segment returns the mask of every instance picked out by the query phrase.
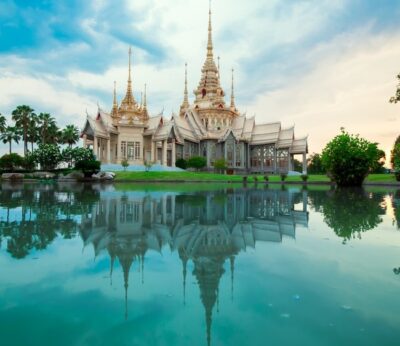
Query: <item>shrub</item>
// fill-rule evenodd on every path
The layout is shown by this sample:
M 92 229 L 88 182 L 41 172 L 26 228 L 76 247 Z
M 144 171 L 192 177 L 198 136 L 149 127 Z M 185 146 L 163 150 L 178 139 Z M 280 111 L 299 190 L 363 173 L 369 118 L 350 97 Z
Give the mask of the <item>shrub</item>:
M 199 156 L 193 156 L 195 157 L 191 157 L 188 161 L 188 167 L 193 168 L 197 170 L 198 170 L 205 167 L 207 162 L 206 163 L 206 158 Z
M 186 169 L 188 166 L 187 161 L 185 159 L 181 158 L 180 158 L 176 160 L 175 166 L 182 169 Z
M 56 168 L 58 164 L 62 161 L 62 157 L 59 146 L 55 144 L 39 144 L 39 147 L 32 152 L 32 159 L 35 163 L 40 164 L 41 169 L 52 169 Z
M 36 165 L 35 161 L 35 157 L 30 153 L 29 153 L 24 157 L 23 162 L 23 168 L 27 170 L 34 170 Z
M 217 159 L 216 161 L 215 159 L 214 165 L 214 169 L 215 169 L 220 172 L 222 172 L 227 169 L 227 164 L 225 160 L 226 159 Z
M 286 180 L 287 176 L 287 174 L 285 173 L 281 173 L 280 176 L 281 181 L 284 182 Z
M 248 180 L 248 177 L 247 176 L 243 176 L 243 183 L 246 184 L 247 184 Z
M 153 164 L 151 161 L 149 161 L 145 160 L 144 163 L 145 168 L 146 172 L 150 171 Z
M 303 174 L 302 173 L 301 178 L 303 182 L 307 182 L 309 177 L 307 174 Z
M 267 182 L 269 181 L 269 176 L 268 175 L 264 175 L 264 181 Z
M 15 153 L 10 153 L 12 154 L 7 154 L 3 155 L 0 159 L 0 167 L 3 169 L 9 170 L 13 171 L 14 169 L 23 167 L 24 163 L 24 158 L 19 155 Z
M 62 151 L 62 161 L 67 162 L 70 167 L 74 164 L 76 165 L 78 162 L 83 161 L 91 161 L 96 160 L 96 158 L 92 150 L 88 148 L 78 147 L 72 148 L 68 147 Z
M 361 186 L 369 172 L 380 158 L 380 151 L 378 148 L 376 143 L 372 143 L 356 135 L 352 135 L 346 132 L 342 128 L 342 132 L 327 144 L 322 153 L 322 162 L 332 180 L 337 183 L 338 186 Z
M 258 183 L 258 178 L 259 177 L 255 176 L 253 178 L 254 183 L 258 184 L 256 183 Z
M 79 170 L 83 173 L 85 177 L 90 177 L 94 174 L 100 172 L 101 162 L 96 160 L 88 160 L 86 161 L 78 161 L 75 165 L 75 170 Z
M 123 166 L 123 168 L 125 172 L 128 166 L 129 168 L 129 163 L 127 159 L 126 158 L 121 161 L 122 168 Z

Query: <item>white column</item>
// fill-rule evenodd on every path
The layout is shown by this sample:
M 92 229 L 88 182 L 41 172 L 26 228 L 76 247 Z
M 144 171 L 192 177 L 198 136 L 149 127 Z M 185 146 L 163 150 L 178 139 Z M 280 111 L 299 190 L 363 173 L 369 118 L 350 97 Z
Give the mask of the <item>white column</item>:
M 101 159 L 98 157 L 98 140 L 96 136 L 94 134 L 93 147 L 93 152 L 97 159 L 97 160 Z
M 107 161 L 106 161 L 108 164 L 111 163 L 111 152 L 110 143 L 111 139 L 109 139 L 111 138 L 107 139 L 106 146 L 106 151 L 107 151 L 106 153 Z
M 121 143 L 118 137 L 117 146 L 117 154 L 116 163 L 121 163 L 122 158 L 121 147 Z
M 171 166 L 174 167 L 175 167 L 176 159 L 176 146 L 175 139 L 172 140 L 172 144 L 171 161 Z
M 153 141 L 151 139 L 151 148 L 150 161 L 152 162 L 156 162 L 155 152 L 155 148 L 154 148 L 155 146 Z
M 83 136 L 83 148 L 87 148 L 87 136 L 85 133 Z
M 165 141 L 162 141 L 162 165 L 166 166 L 167 164 L 167 140 L 163 140 Z
M 307 160 L 306 153 L 303 153 L 303 163 L 302 161 L 303 167 L 303 174 L 307 174 Z

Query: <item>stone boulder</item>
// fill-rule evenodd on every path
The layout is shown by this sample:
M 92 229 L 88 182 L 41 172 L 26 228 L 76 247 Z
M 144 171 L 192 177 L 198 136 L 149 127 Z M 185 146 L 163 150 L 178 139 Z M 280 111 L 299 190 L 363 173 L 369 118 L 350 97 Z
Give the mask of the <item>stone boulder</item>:
M 52 179 L 56 176 L 55 175 L 54 173 L 46 172 L 36 172 L 31 175 L 34 177 L 40 179 Z
M 105 181 L 110 181 L 114 180 L 115 176 L 115 173 L 111 172 L 100 172 L 96 174 L 91 175 L 93 176 L 91 177 L 96 180 Z
M 84 178 L 84 174 L 80 172 L 72 172 L 64 176 L 61 176 L 57 179 L 60 181 L 76 181 Z
M 4 180 L 23 180 L 24 178 L 24 174 L 20 173 L 4 173 L 1 175 L 1 179 Z

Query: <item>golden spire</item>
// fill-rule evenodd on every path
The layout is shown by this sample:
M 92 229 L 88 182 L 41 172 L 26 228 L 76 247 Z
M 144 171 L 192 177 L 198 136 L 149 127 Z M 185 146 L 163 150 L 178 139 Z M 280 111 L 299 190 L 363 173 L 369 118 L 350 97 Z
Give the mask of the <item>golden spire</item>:
M 113 106 L 111 111 L 111 115 L 114 117 L 117 117 L 118 115 L 118 106 L 116 94 L 116 83 L 114 80 L 114 84 L 113 99 Z
M 184 93 L 184 97 L 183 102 L 180 108 L 180 115 L 183 116 L 185 112 L 190 106 L 188 96 L 187 79 L 187 63 L 185 63 L 185 80 Z
M 231 106 L 230 104 L 231 110 L 236 110 L 235 102 L 234 91 L 234 70 L 232 67 L 232 77 L 231 94 Z
M 134 108 L 135 102 L 132 88 L 131 71 L 131 59 L 132 51 L 130 46 L 129 48 L 129 57 L 128 74 L 128 78 L 127 89 L 125 97 L 121 103 L 121 105 L 125 110 Z
M 144 93 L 143 106 L 145 110 L 147 107 L 147 85 L 145 82 L 144 89 Z
M 210 0 L 209 9 L 209 19 L 208 30 L 208 34 L 207 53 L 207 58 L 212 59 L 213 59 L 213 50 L 212 35 L 212 31 L 211 8 L 211 0 Z
M 217 60 L 218 58 L 218 67 L 217 65 L 218 71 L 218 78 L 220 78 L 220 56 L 218 56 Z

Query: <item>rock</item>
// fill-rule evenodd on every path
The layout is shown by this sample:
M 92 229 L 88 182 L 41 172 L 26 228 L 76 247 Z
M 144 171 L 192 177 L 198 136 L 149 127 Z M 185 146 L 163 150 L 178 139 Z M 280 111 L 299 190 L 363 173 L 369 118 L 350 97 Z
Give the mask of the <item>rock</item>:
M 79 180 L 84 178 L 84 174 L 80 172 L 72 172 L 64 176 L 60 176 L 58 180 L 61 181 L 74 181 Z
M 106 181 L 114 180 L 115 176 L 115 173 L 111 172 L 100 172 L 96 174 L 94 174 L 93 173 L 92 178 L 97 180 Z
M 1 177 L 4 180 L 23 180 L 24 178 L 24 174 L 20 173 L 3 173 Z
M 52 179 L 56 176 L 55 175 L 54 173 L 46 172 L 36 172 L 32 174 L 33 177 L 41 179 Z

